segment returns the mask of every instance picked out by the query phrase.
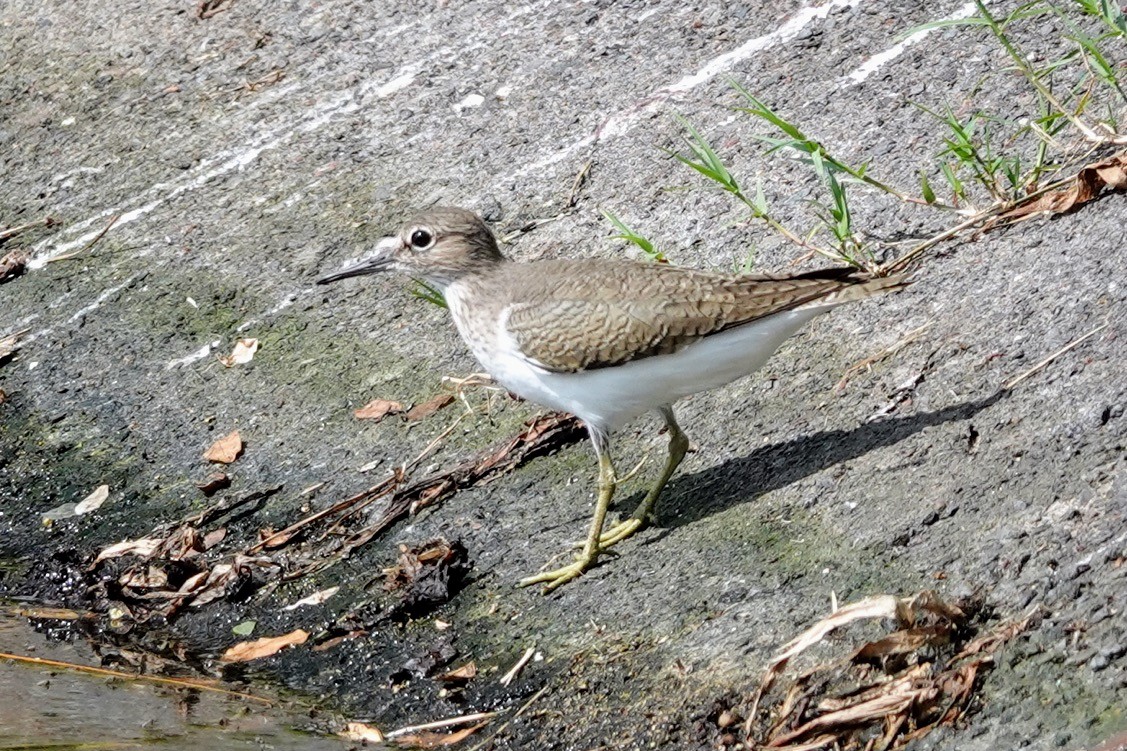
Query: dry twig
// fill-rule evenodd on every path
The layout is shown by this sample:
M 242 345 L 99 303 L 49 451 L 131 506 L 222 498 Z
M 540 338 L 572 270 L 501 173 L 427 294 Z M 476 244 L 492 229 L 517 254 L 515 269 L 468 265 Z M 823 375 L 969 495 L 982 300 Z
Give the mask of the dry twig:
M 211 692 L 239 698 L 271 706 L 273 701 L 250 694 L 228 690 L 202 680 L 178 679 L 130 673 L 109 669 L 36 657 L 32 657 L 0 652 L 0 658 L 22 663 L 69 670 L 130 681 L 138 681 L 156 683 L 181 688 Z
M 89 250 L 103 238 L 107 233 L 117 222 L 120 218 L 120 215 L 114 215 L 103 229 L 91 240 L 84 246 L 78 250 L 47 259 L 47 263 L 69 260 L 74 258 Z
M 1007 391 L 1011 390 L 1017 385 L 1046 367 L 1058 358 L 1108 327 L 1110 324 L 1104 323 L 1069 343 L 1048 356 L 1021 374 L 1010 379 L 1004 383 L 1002 388 Z
M 972 641 L 966 641 L 969 624 L 964 611 L 941 600 L 934 592 L 925 592 L 907 599 L 881 595 L 846 606 L 819 621 L 785 646 L 768 667 L 752 700 L 743 730 L 749 747 L 796 751 L 833 747 L 842 751 L 882 751 L 899 748 L 939 726 L 956 722 L 968 709 L 980 675 L 993 661 L 992 653 L 1031 626 L 1032 614 L 1021 621 L 1005 623 Z M 878 640 L 865 643 L 844 659 L 818 665 L 796 676 L 765 713 L 760 711 L 760 703 L 768 696 L 789 661 L 825 640 L 829 633 L 861 620 L 892 620 L 897 630 Z
M 505 675 L 498 682 L 503 686 L 509 686 L 532 658 L 535 652 L 535 647 L 528 647 L 521 657 Z
M 49 215 L 38 220 L 0 230 L 0 243 L 10 238 L 25 231 L 38 227 L 50 227 L 58 222 Z

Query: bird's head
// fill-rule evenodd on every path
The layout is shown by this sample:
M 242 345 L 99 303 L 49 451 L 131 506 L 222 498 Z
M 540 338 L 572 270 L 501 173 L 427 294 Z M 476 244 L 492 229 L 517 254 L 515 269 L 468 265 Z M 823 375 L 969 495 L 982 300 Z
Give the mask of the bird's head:
M 402 226 L 396 235 L 382 238 L 369 254 L 318 280 L 317 284 L 325 284 L 345 278 L 387 271 L 396 271 L 420 278 L 441 289 L 460 278 L 486 270 L 504 261 L 492 232 L 476 214 L 464 209 L 449 207 L 436 207 L 420 213 Z

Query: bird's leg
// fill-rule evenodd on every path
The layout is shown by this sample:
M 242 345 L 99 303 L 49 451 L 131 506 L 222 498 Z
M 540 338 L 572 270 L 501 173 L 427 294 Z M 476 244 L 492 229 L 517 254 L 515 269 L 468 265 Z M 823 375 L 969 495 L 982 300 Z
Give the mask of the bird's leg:
M 544 582 L 546 593 L 581 575 L 595 563 L 599 554 L 604 548 L 600 541 L 605 518 L 616 487 L 616 479 L 614 467 L 609 455 L 609 444 L 606 434 L 589 427 L 599 464 L 598 490 L 596 506 L 586 542 L 573 563 L 558 569 L 537 574 L 520 580 L 519 585 L 523 587 Z
M 645 497 L 630 517 L 616 524 L 600 536 L 599 545 L 603 550 L 632 535 L 647 525 L 655 522 L 654 511 L 658 497 L 672 475 L 683 459 L 689 447 L 688 438 L 678 425 L 671 407 L 667 405 L 659 410 L 667 426 L 669 437 L 668 456 L 662 472 Z

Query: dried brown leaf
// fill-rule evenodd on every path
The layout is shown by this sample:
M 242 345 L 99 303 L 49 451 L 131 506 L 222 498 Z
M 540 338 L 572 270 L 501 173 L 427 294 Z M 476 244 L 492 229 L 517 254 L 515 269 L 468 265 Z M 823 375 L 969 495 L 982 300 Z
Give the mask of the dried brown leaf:
M 905 599 L 905 604 L 910 623 L 914 623 L 920 611 L 926 611 L 942 617 L 954 624 L 964 623 L 967 617 L 962 609 L 944 600 L 933 590 L 925 590 L 913 597 Z
M 918 611 L 925 610 L 940 615 L 954 622 L 962 620 L 964 616 L 961 610 L 944 602 L 933 591 L 926 591 L 912 597 L 900 598 L 890 595 L 873 596 L 845 606 L 816 623 L 783 647 L 782 651 L 773 660 L 770 667 L 771 672 L 783 665 L 791 658 L 823 640 L 831 632 L 854 621 L 866 619 L 894 619 L 901 625 L 907 626 L 914 624 Z
M 416 548 L 401 544 L 397 565 L 384 570 L 386 590 L 398 592 L 399 600 L 391 610 L 391 617 L 397 620 L 416 617 L 432 610 L 454 596 L 464 583 L 471 566 L 466 547 L 459 541 L 448 542 L 441 538 L 435 538 Z
M 355 630 L 348 633 L 329 638 L 313 646 L 311 651 L 318 652 L 327 651 L 350 639 L 361 638 L 368 635 L 369 632 L 364 630 Z
M 102 550 L 95 559 L 95 564 L 107 559 L 130 555 L 135 555 L 145 558 L 151 557 L 161 546 L 163 539 L 153 537 L 128 540 L 113 544 Z
M 856 651 L 850 659 L 855 662 L 865 661 L 897 654 L 906 654 L 917 650 L 924 646 L 942 645 L 949 642 L 952 631 L 951 626 L 930 626 L 901 630 L 875 641 L 865 644 Z
M 472 661 L 464 665 L 436 676 L 436 680 L 449 683 L 463 684 L 471 680 L 476 677 L 477 673 L 476 663 Z
M 188 578 L 181 586 L 178 591 L 178 594 L 183 595 L 191 594 L 201 587 L 207 579 L 210 572 L 206 571 L 202 571 Z
M 1010 621 L 1000 624 L 989 632 L 976 638 L 964 646 L 955 659 L 959 659 L 978 654 L 991 654 L 1006 643 L 1027 630 L 1034 621 L 1034 616 L 1030 615 L 1019 621 Z
M 132 569 L 124 573 L 119 579 L 119 583 L 124 587 L 129 587 L 135 589 L 162 589 L 168 585 L 168 576 L 163 570 L 155 566 L 147 566 L 143 568 Z
M 19 340 L 27 330 L 16 332 L 5 337 L 0 338 L 0 365 L 6 361 L 19 349 L 20 345 Z
M 194 557 L 205 550 L 203 538 L 195 527 L 187 524 L 183 524 L 167 535 L 164 539 L 156 552 L 156 556 L 172 561 L 180 561 Z
M 204 551 L 210 550 L 224 540 L 227 534 L 227 529 L 224 527 L 220 527 L 205 534 L 202 540 L 201 546 Z
M 446 394 L 441 394 L 426 402 L 414 406 L 405 413 L 405 419 L 410 422 L 423 419 L 451 404 L 455 401 L 454 395 Z
M 214 566 L 207 572 L 204 580 L 196 585 L 192 590 L 196 593 L 190 604 L 195 607 L 199 607 L 223 597 L 226 593 L 226 586 L 236 574 L 233 564 L 223 563 Z
M 416 547 L 411 547 L 405 544 L 399 544 L 399 556 L 397 564 L 383 571 L 386 578 L 385 587 L 390 592 L 413 584 L 425 568 L 453 555 L 453 548 L 444 538 L 436 538 Z
M 13 612 L 17 615 L 21 617 L 55 620 L 77 620 L 88 616 L 74 610 L 64 608 L 35 606 L 24 606 L 15 608 Z
M 999 216 L 998 220 L 1012 220 L 1039 213 L 1054 215 L 1069 212 L 1094 199 L 1106 188 L 1113 190 L 1127 190 L 1127 154 L 1118 154 L 1101 161 L 1087 165 L 1080 170 L 1069 184 L 1062 188 L 1042 195 Z
M 75 514 L 82 515 L 97 510 L 109 497 L 109 485 L 102 485 L 98 487 L 77 504 L 75 508 Z
M 244 447 L 238 429 L 216 440 L 203 455 L 205 459 L 212 462 L 227 464 L 234 462 L 240 455 Z
M 881 595 L 872 597 L 844 606 L 825 618 L 820 620 L 797 637 L 786 644 L 778 655 L 772 660 L 771 669 L 783 664 L 793 657 L 820 642 L 834 630 L 857 620 L 872 619 L 896 618 L 901 605 L 900 599 L 890 595 Z
M 318 605 L 324 603 L 339 591 L 340 586 L 334 586 L 319 591 L 296 601 L 284 607 L 283 610 L 289 611 L 304 606 Z
M 840 739 L 835 735 L 822 735 L 808 742 L 795 745 L 789 745 L 778 747 L 772 747 L 778 749 L 778 751 L 815 751 L 829 747 Z
M 296 532 L 276 531 L 270 527 L 260 529 L 258 533 L 259 539 L 258 547 L 262 549 L 275 549 L 288 543 Z
M 266 637 L 251 641 L 236 644 L 224 652 L 220 660 L 227 662 L 243 662 L 273 655 L 285 648 L 302 644 L 306 642 L 309 636 L 308 632 L 298 629 L 287 634 L 275 637 Z
M 920 686 L 930 682 L 930 678 L 934 665 L 929 662 L 922 662 L 898 674 L 891 680 L 879 680 L 873 684 L 869 684 L 840 696 L 826 697 L 817 702 L 817 709 L 823 712 L 834 712 L 849 708 L 881 697 L 903 692 L 911 688 Z
M 231 355 L 222 355 L 217 358 L 224 366 L 229 368 L 235 365 L 244 364 L 251 362 L 259 347 L 259 343 L 257 339 L 251 338 L 240 338 L 236 342 Z
M 16 278 L 25 272 L 28 261 L 30 260 L 28 254 L 18 251 L 12 251 L 0 258 L 0 284 Z
M 254 557 L 236 553 L 232 562 L 215 564 L 210 570 L 204 583 L 198 587 L 198 592 L 188 604 L 194 607 L 198 607 L 227 596 L 230 585 L 260 576 L 274 577 L 282 570 L 278 563 L 267 557 Z
M 758 691 L 753 695 L 744 728 L 749 747 L 794 751 L 833 747 L 852 751 L 900 748 L 940 726 L 958 721 L 970 706 L 979 672 L 993 661 L 988 653 L 1020 628 L 1020 624 L 993 629 L 999 642 L 981 636 L 975 641 L 987 655 L 949 644 L 963 638 L 967 617 L 961 608 L 942 600 L 934 591 L 925 591 L 911 597 L 878 596 L 844 607 L 817 623 L 789 644 L 766 672 Z M 792 677 L 781 694 L 777 693 L 771 709 L 760 715 L 759 706 L 788 659 L 824 639 L 833 629 L 869 617 L 895 620 L 900 630 L 856 648 L 848 661 L 832 660 Z
M 358 722 L 349 722 L 344 729 L 337 734 L 347 740 L 356 742 L 385 743 L 385 738 L 381 731 L 374 726 Z
M 1120 190 L 1127 189 L 1127 156 L 1121 155 L 1116 158 L 1106 160 L 1093 166 L 1096 173 L 1106 186 L 1114 190 Z
M 227 488 L 231 485 L 231 479 L 225 472 L 212 472 L 202 481 L 195 484 L 205 496 L 210 497 L 220 490 Z
M 381 420 L 389 414 L 400 414 L 403 410 L 402 405 L 398 402 L 380 399 L 374 399 L 366 404 L 362 407 L 354 411 L 354 417 L 358 419 L 373 420 L 377 422 Z
M 828 731 L 839 732 L 844 729 L 851 729 L 860 724 L 866 724 L 903 713 L 915 703 L 921 703 L 933 700 L 940 693 L 934 688 L 913 688 L 909 686 L 903 690 L 870 699 L 839 710 L 821 715 L 791 731 L 771 739 L 767 747 L 784 746 L 809 734 Z

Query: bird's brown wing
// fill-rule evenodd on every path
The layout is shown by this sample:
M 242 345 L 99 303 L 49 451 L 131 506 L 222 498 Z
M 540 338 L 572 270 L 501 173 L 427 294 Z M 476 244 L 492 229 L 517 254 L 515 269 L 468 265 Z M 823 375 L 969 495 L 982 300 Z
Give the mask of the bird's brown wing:
M 868 279 L 849 269 L 834 269 L 789 276 L 752 276 L 734 277 L 654 264 L 586 262 L 584 275 L 562 274 L 524 295 L 508 309 L 506 329 L 526 358 L 551 371 L 570 372 L 608 367 L 643 358 L 672 353 L 708 335 L 816 301 L 831 303 L 859 299 L 903 283 L 899 280 Z

